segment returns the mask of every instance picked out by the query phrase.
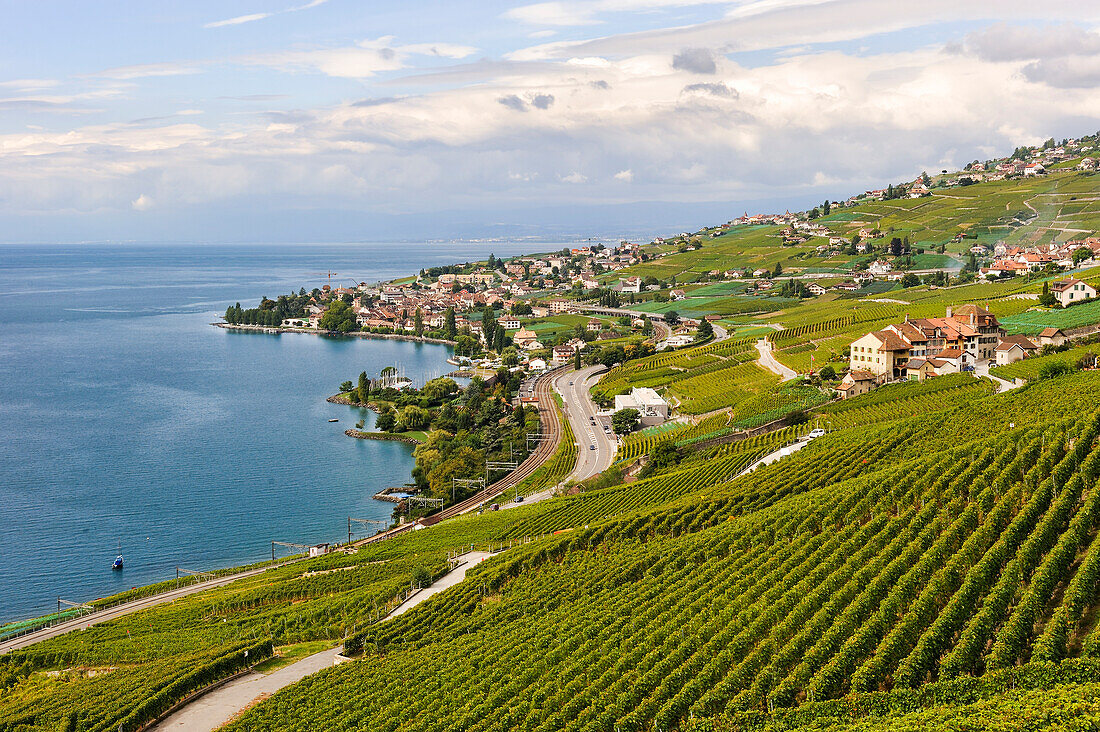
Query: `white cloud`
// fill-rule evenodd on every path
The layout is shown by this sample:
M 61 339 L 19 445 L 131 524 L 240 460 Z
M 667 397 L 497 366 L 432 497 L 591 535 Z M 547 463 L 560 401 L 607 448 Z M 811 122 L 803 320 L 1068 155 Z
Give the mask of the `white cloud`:
M 265 19 L 271 17 L 272 13 L 255 13 L 235 17 L 223 20 L 206 23 L 203 27 L 209 29 L 242 24 Z
M 129 80 L 150 77 L 158 77 L 188 75 L 200 73 L 205 63 L 201 62 L 165 62 L 163 63 L 151 63 L 111 68 L 92 75 L 98 77 L 119 80 Z
M 288 51 L 257 55 L 239 60 L 246 65 L 265 66 L 287 71 L 316 71 L 333 77 L 352 78 L 367 78 L 386 71 L 394 71 L 408 67 L 414 56 L 453 59 L 464 59 L 476 52 L 477 48 L 449 43 L 392 45 L 392 36 L 361 41 L 353 46 L 324 49 Z
M 7 89 L 13 89 L 24 93 L 38 91 L 55 87 L 59 85 L 60 81 L 51 79 L 19 79 L 0 82 L 0 87 Z
M 274 16 L 309 9 L 324 4 L 328 0 L 312 0 L 312 1 L 302 5 L 290 7 L 280 11 L 255 13 L 238 16 L 227 19 L 206 23 L 203 27 L 209 29 L 238 25 L 266 19 Z
M 891 18 L 863 0 L 837 0 L 827 5 L 787 2 L 743 3 L 741 17 L 688 27 L 537 46 L 509 57 L 469 60 L 477 50 L 460 44 L 399 44 L 390 36 L 327 48 L 303 48 L 218 62 L 359 79 L 424 65 L 413 75 L 365 84 L 364 98 L 310 108 L 292 95 L 281 109 L 234 111 L 228 119 L 193 108 L 118 124 L 49 125 L 46 130 L 14 125 L 0 135 L 0 212 L 134 210 L 154 205 L 158 215 L 185 204 L 206 205 L 237 198 L 293 201 L 295 206 L 407 212 L 517 205 L 593 204 L 632 201 L 698 201 L 793 196 L 813 191 L 817 198 L 917 174 L 932 161 L 963 163 L 987 150 L 1005 151 L 1027 141 L 1086 132 L 1079 126 L 1100 115 L 1100 70 L 1088 31 L 1064 27 L 1060 46 L 1011 28 L 972 34 L 947 53 L 920 35 L 920 46 L 875 53 L 835 48 L 822 51 L 818 41 L 995 12 L 982 0 L 949 13 L 943 0 L 896 8 Z M 192 73 L 215 62 L 129 66 L 112 70 L 115 80 Z M 788 48 L 804 43 L 797 53 L 754 55 L 751 67 L 724 55 L 731 47 Z M 78 104 L 73 95 L 26 93 L 0 103 Z M 997 57 L 990 49 L 998 33 L 1017 38 L 1013 57 Z M 688 67 L 674 68 L 673 58 L 687 49 L 703 49 Z M 853 29 L 841 19 L 866 10 L 867 29 Z M 112 93 L 132 93 L 136 85 L 117 82 Z M 1005 0 L 1006 14 L 1022 12 L 1017 0 Z M 1052 18 L 1069 6 L 1048 0 Z M 379 84 L 402 86 L 383 95 Z M 605 2 L 594 19 L 613 11 Z M 202 106 L 202 98 L 178 104 Z
M 504 18 L 531 25 L 542 25 L 566 27 L 593 25 L 603 22 L 598 16 L 610 14 L 647 11 L 709 5 L 729 5 L 731 0 L 564 0 L 534 3 L 513 8 L 503 14 Z
M 541 2 L 511 9 L 505 12 L 503 17 L 523 23 L 533 25 L 564 26 L 562 27 L 589 25 L 596 23 L 592 10 L 577 4 L 572 4 L 561 2 Z

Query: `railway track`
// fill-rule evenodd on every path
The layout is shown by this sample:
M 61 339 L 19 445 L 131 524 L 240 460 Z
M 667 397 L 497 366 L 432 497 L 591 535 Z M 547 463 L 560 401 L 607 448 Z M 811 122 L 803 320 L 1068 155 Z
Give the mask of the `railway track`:
M 545 431 L 546 436 L 539 442 L 538 446 L 515 470 L 471 497 L 422 520 L 422 524 L 426 526 L 471 511 L 515 486 L 531 475 L 556 452 L 561 440 L 562 432 L 560 417 L 553 398 L 553 378 L 560 374 L 560 368 L 538 377 L 534 388 L 539 401 L 540 425 L 547 427 Z

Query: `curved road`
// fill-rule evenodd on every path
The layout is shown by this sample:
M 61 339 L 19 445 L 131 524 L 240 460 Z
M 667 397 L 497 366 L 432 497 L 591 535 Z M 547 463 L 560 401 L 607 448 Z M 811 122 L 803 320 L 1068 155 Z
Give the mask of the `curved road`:
M 584 368 L 579 371 L 566 373 L 555 378 L 554 387 L 562 397 L 566 414 L 578 445 L 577 464 L 567 479 L 581 481 L 605 471 L 613 462 L 618 446 L 616 438 L 603 430 L 604 425 L 610 426 L 610 417 L 598 416 L 598 409 L 591 398 L 589 390 L 606 368 L 601 365 Z
M 762 339 L 757 342 L 756 347 L 760 355 L 758 360 L 761 366 L 781 377 L 781 381 L 787 381 L 797 377 L 798 373 L 776 360 L 772 354 L 772 342 Z

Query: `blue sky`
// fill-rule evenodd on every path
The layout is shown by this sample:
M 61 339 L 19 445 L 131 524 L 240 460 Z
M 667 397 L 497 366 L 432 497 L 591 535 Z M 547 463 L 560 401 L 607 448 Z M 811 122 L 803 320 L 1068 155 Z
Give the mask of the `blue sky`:
M 1016 145 L 1100 129 L 1100 8 L 1078 2 L 1006 0 L 927 0 L 910 4 L 865 0 L 562 0 L 547 2 L 352 2 L 348 0 L 81 3 L 6 1 L 0 10 L 0 241 L 159 240 L 349 240 L 665 232 L 721 221 L 745 211 L 792 208 L 1009 151 Z

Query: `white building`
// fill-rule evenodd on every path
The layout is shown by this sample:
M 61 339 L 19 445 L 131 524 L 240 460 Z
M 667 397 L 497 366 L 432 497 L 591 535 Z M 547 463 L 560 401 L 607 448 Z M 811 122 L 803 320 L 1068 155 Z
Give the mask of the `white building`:
M 638 411 L 641 418 L 641 425 L 646 426 L 660 424 L 668 419 L 669 408 L 668 404 L 654 389 L 645 387 L 636 387 L 628 394 L 615 396 L 615 411 L 626 409 L 634 409 Z
M 1088 284 L 1076 278 L 1052 283 L 1050 287 L 1050 291 L 1062 306 L 1066 307 L 1079 302 L 1097 297 L 1097 290 Z

